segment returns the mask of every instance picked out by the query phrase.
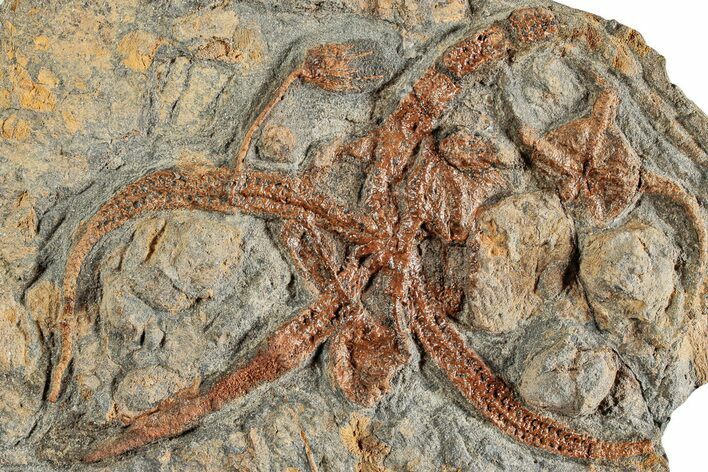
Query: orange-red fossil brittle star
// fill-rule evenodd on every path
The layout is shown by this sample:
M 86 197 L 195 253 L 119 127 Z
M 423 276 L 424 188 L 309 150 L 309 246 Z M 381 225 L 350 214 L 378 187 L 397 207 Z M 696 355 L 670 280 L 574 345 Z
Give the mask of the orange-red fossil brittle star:
M 447 316 L 459 308 L 461 293 L 453 286 L 438 286 L 427 280 L 418 247 L 425 238 L 437 238 L 444 246 L 465 241 L 473 230 L 475 210 L 502 187 L 502 178 L 485 164 L 494 159 L 494 146 L 472 136 L 452 135 L 437 144 L 431 132 L 461 92 L 461 80 L 480 68 L 556 35 L 558 27 L 554 14 L 548 9 L 523 9 L 452 46 L 413 84 L 412 90 L 382 124 L 362 138 L 341 147 L 338 151 L 369 162 L 360 208 L 344 209 L 317 191 L 311 173 L 298 177 L 242 169 L 242 163 L 254 131 L 296 79 L 332 91 L 356 90 L 360 83 L 376 77 L 357 65 L 368 54 L 351 45 L 324 45 L 310 50 L 301 68 L 292 73 L 248 130 L 234 168 L 223 167 L 209 170 L 162 170 L 146 176 L 122 189 L 83 225 L 68 258 L 64 284 L 64 307 L 61 323 L 61 352 L 52 374 L 49 401 L 57 401 L 65 371 L 71 360 L 75 333 L 75 302 L 77 281 L 84 259 L 104 235 L 143 213 L 185 208 L 224 213 L 239 212 L 284 220 L 281 237 L 294 263 L 314 287 L 315 301 L 271 334 L 254 356 L 200 391 L 182 392 L 134 420 L 120 435 L 92 449 L 82 460 L 97 461 L 123 453 L 162 438 L 175 436 L 196 425 L 203 416 L 300 366 L 325 340 L 330 344 L 330 375 L 349 399 L 363 405 L 374 405 L 390 388 L 390 381 L 409 359 L 406 347 L 412 345 L 410 333 L 478 412 L 515 440 L 559 455 L 585 459 L 614 459 L 653 452 L 651 441 L 609 442 L 571 431 L 563 425 L 528 410 L 516 400 L 514 394 L 467 345 Z M 388 293 L 392 301 L 392 328 L 367 311 L 359 296 L 370 279 L 381 272 L 389 278 Z M 343 262 L 339 264 L 333 254 L 335 237 L 348 246 Z M 464 173 L 464 169 L 485 169 L 489 172 Z M 468 153 L 455 152 L 466 146 Z

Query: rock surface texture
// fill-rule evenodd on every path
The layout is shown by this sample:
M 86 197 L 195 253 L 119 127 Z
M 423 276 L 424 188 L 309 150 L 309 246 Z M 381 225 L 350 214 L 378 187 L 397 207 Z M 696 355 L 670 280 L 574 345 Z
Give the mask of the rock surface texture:
M 497 0 L 334 0 L 234 1 L 186 0 L 98 2 L 7 0 L 0 13 L 0 470 L 21 471 L 579 471 L 669 470 L 659 440 L 672 411 L 708 378 L 708 318 L 705 293 L 708 118 L 666 79 L 662 59 L 631 28 L 550 2 Z

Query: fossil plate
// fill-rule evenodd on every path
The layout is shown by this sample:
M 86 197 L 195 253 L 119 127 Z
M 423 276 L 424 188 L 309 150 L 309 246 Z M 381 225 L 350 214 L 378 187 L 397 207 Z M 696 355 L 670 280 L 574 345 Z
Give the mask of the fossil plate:
M 631 28 L 550 2 L 362 0 L 36 2 L 17 0 L 0 4 L 0 283 L 0 470 L 93 470 L 386 471 L 521 470 L 578 471 L 669 470 L 660 440 L 671 412 L 708 379 L 707 320 L 705 307 L 707 118 L 666 77 L 662 60 Z

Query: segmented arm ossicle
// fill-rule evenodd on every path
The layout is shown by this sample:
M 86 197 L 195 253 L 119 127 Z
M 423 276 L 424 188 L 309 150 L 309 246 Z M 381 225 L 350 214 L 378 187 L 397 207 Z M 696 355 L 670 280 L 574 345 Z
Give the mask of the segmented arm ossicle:
M 107 234 L 140 215 L 151 212 L 184 208 L 226 212 L 230 211 L 229 196 L 231 178 L 228 169 L 217 168 L 209 171 L 197 170 L 190 171 L 168 170 L 157 171 L 141 178 L 125 187 L 105 203 L 99 209 L 78 231 L 78 237 L 68 255 L 63 282 L 63 307 L 58 321 L 61 346 L 58 358 L 52 369 L 48 397 L 49 402 L 56 402 L 60 394 L 62 381 L 73 357 L 73 348 L 77 326 L 76 301 L 78 280 L 85 260 L 95 245 Z
M 611 460 L 653 453 L 652 441 L 609 442 L 569 430 L 566 426 L 530 411 L 517 401 L 511 389 L 493 373 L 479 356 L 467 346 L 462 337 L 447 320 L 438 320 L 436 314 L 441 308 L 435 306 L 434 297 L 429 297 L 419 276 L 414 276 L 411 291 L 412 323 L 414 331 L 425 351 L 432 357 L 450 380 L 479 413 L 508 435 L 521 442 L 563 456 L 581 459 L 606 459 Z

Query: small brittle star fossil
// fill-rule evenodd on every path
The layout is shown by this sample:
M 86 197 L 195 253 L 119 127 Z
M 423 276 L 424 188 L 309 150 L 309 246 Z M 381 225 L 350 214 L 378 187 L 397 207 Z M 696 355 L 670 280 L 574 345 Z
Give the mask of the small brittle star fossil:
M 313 288 L 316 299 L 268 337 L 256 354 L 204 388 L 183 391 L 161 403 L 157 408 L 138 417 L 116 437 L 93 448 L 82 460 L 92 462 L 119 455 L 164 437 L 173 437 L 195 426 L 202 417 L 301 366 L 321 344 L 328 342 L 332 353 L 329 369 L 333 380 L 351 401 L 366 406 L 373 405 L 390 390 L 393 377 L 407 362 L 414 337 L 452 383 L 483 417 L 517 441 L 563 456 L 584 459 L 616 459 L 653 452 L 651 441 L 609 442 L 576 432 L 523 406 L 512 391 L 467 344 L 448 316 L 460 309 L 461 291 L 453 284 L 436 284 L 427 280 L 419 251 L 421 241 L 435 237 L 445 247 L 465 241 L 473 231 L 476 209 L 504 185 L 502 177 L 487 165 L 495 159 L 493 146 L 475 138 L 455 134 L 438 143 L 432 132 L 463 89 L 460 81 L 481 68 L 555 36 L 559 24 L 549 9 L 523 9 L 448 48 L 422 75 L 392 113 L 375 130 L 337 149 L 368 164 L 362 199 L 357 209 L 341 207 L 319 191 L 309 170 L 299 177 L 245 169 L 243 163 L 254 133 L 293 83 L 300 81 L 334 92 L 357 91 L 381 76 L 366 66 L 370 53 L 351 44 L 319 46 L 310 50 L 302 66 L 290 74 L 246 132 L 233 168 L 161 170 L 150 174 L 121 189 L 81 227 L 68 257 L 63 283 L 64 303 L 61 319 L 61 350 L 52 372 L 49 401 L 57 401 L 66 369 L 71 361 L 76 327 L 75 304 L 78 278 L 85 258 L 102 237 L 128 221 L 146 213 L 186 208 L 221 213 L 243 212 L 265 218 L 284 220 L 280 237 L 293 262 Z M 388 324 L 367 309 L 361 301 L 362 291 L 377 273 L 387 276 L 392 321 Z M 600 123 L 600 131 L 587 137 L 591 141 L 610 130 L 611 112 L 598 106 L 591 123 Z M 342 263 L 334 258 L 335 239 L 345 244 L 348 249 Z M 540 145 L 542 141 L 525 132 L 527 145 Z M 594 158 L 604 150 L 603 145 L 590 145 Z M 462 145 L 470 149 L 468 153 L 453 152 Z M 611 107 L 611 96 L 599 100 Z M 555 154 L 549 154 L 548 165 L 553 165 Z
M 590 116 L 567 123 L 541 137 L 531 128 L 522 128 L 520 135 L 523 143 L 534 149 L 532 161 L 540 172 L 550 177 L 557 186 L 562 201 L 567 202 L 577 201 L 581 207 L 588 207 L 593 217 L 600 222 L 614 218 L 625 209 L 638 189 L 640 178 L 640 160 L 615 122 L 619 98 L 612 90 L 606 89 L 601 92 L 595 102 Z

